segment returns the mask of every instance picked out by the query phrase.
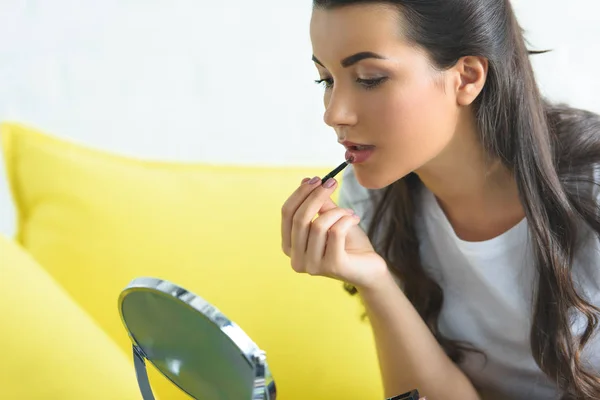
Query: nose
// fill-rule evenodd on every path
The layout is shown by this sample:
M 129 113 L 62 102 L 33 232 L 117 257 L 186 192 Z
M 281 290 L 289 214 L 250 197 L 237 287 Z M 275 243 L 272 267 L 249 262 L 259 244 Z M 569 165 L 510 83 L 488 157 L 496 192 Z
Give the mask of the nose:
M 338 128 L 344 126 L 355 125 L 357 121 L 356 112 L 354 111 L 353 102 L 351 96 L 345 94 L 341 91 L 334 88 L 329 97 L 326 101 L 325 104 L 324 122 L 328 125 L 334 128 Z

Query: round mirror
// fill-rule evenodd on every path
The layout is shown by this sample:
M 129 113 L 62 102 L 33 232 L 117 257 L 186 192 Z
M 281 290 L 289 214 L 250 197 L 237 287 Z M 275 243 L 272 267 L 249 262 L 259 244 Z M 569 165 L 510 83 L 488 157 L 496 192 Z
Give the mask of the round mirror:
M 149 383 L 145 366 L 146 360 L 154 365 L 161 373 L 194 399 L 229 400 L 275 400 L 276 389 L 266 361 L 266 355 L 243 331 L 216 308 L 200 297 L 170 282 L 154 278 L 139 278 L 132 281 L 122 292 L 119 298 L 119 309 L 122 321 L 131 339 L 138 383 L 144 400 L 154 399 Z

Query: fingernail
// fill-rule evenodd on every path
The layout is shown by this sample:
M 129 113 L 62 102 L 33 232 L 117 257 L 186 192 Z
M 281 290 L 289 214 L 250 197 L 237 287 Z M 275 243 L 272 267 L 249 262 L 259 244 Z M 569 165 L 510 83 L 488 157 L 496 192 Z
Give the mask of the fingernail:
M 328 188 L 329 188 L 333 187 L 335 183 L 335 179 L 331 178 L 330 178 L 324 183 L 323 187 Z
M 317 176 L 316 176 L 311 179 L 310 180 L 308 183 L 312 185 L 313 184 L 314 184 L 320 180 L 321 179 Z
M 304 184 L 310 180 L 310 178 L 304 178 L 301 182 L 301 184 Z

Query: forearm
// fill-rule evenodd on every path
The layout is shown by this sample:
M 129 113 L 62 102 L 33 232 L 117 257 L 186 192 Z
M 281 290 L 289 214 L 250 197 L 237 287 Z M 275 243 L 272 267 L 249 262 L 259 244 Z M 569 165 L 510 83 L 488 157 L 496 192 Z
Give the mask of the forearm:
M 428 400 L 479 399 L 478 394 L 468 379 L 462 372 L 447 356 L 412 305 L 390 276 L 385 279 L 376 290 L 360 290 L 373 331 L 386 396 L 390 397 L 417 388 L 422 396 L 427 396 Z

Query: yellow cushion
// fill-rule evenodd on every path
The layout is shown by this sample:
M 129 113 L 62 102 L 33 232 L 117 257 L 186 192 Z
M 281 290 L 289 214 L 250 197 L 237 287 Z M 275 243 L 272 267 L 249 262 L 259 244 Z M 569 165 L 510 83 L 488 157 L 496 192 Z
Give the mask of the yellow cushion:
M 170 280 L 198 294 L 214 304 L 239 325 L 265 350 L 282 398 L 287 400 L 369 398 L 383 398 L 370 326 L 359 318 L 363 309 L 357 299 L 348 295 L 337 281 L 295 274 L 280 249 L 280 212 L 282 204 L 304 177 L 325 174 L 330 168 L 295 168 L 218 166 L 204 164 L 146 161 L 86 148 L 19 124 L 3 124 L 2 134 L 7 170 L 18 213 L 18 239 L 69 293 L 125 351 L 129 351 L 129 341 L 118 315 L 116 303 L 120 291 L 132 279 L 139 276 L 152 276 Z M 163 398 L 179 399 L 170 385 L 154 377 L 156 388 Z
M 116 399 L 140 399 L 140 394 L 136 382 L 132 363 L 121 350 L 95 323 L 19 245 L 0 234 L 0 345 L 2 352 L 0 367 L 0 399 L 97 400 Z

